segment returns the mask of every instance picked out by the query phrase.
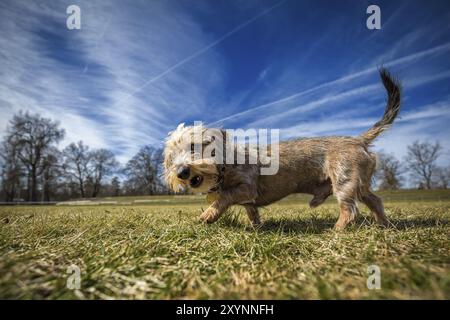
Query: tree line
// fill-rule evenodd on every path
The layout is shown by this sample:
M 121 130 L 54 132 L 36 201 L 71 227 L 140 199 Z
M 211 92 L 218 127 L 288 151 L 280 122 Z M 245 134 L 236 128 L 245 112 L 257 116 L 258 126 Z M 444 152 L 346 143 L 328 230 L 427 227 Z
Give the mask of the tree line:
M 61 128 L 58 122 L 27 112 L 20 112 L 12 117 L 8 125 L 5 136 L 0 145 L 0 173 L 1 185 L 0 198 L 4 201 L 48 201 L 105 196 L 134 195 L 148 195 L 168 193 L 161 181 L 162 165 L 162 150 L 148 146 L 143 147 L 123 166 L 116 160 L 112 151 L 107 149 L 92 149 L 81 141 L 69 144 L 61 150 L 56 147 L 65 137 L 65 130 Z
M 443 149 L 439 142 L 426 142 L 416 141 L 407 147 L 407 154 L 402 162 L 393 155 L 382 152 L 378 152 L 377 170 L 375 176 L 375 183 L 379 189 L 383 190 L 388 189 L 401 189 L 409 177 L 410 185 L 418 189 L 447 189 L 450 185 L 450 166 L 446 166 L 442 167 L 437 164 L 438 160 L 443 154 Z
M 0 177 L 1 181 L 0 198 L 4 201 L 49 201 L 79 198 L 94 198 L 100 196 L 141 195 L 168 194 L 168 190 L 161 181 L 163 156 L 162 150 L 149 146 L 144 146 L 122 167 L 116 159 L 113 152 L 107 149 L 92 149 L 81 141 L 69 144 L 61 150 L 56 147 L 65 137 L 65 130 L 61 128 L 58 122 L 27 112 L 20 112 L 12 117 L 6 130 L 6 134 L 0 145 Z M 402 162 L 393 155 L 382 152 L 378 153 L 377 169 L 374 183 L 378 189 L 398 189 L 405 186 L 405 181 L 409 178 L 412 186 L 421 189 L 448 188 L 450 184 L 450 167 L 439 167 L 436 162 L 443 153 L 443 149 L 438 141 L 434 143 L 417 141 L 407 147 L 407 155 Z

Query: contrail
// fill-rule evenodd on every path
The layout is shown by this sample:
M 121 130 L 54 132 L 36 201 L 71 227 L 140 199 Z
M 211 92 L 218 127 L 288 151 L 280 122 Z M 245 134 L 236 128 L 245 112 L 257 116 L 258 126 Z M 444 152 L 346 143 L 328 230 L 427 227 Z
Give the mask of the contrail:
M 279 120 L 288 117 L 289 115 L 306 112 L 315 109 L 320 106 L 328 104 L 331 102 L 341 101 L 344 99 L 353 97 L 364 93 L 368 94 L 380 88 L 379 83 L 359 87 L 354 89 L 330 96 L 325 97 L 284 111 L 278 113 L 270 118 L 271 122 Z M 437 74 L 433 74 L 432 76 L 427 76 L 416 78 L 411 81 L 403 81 L 405 87 L 412 88 L 432 82 L 442 80 L 450 77 L 450 70 Z M 264 122 L 266 118 L 262 118 L 247 125 L 250 127 L 255 127 Z
M 98 39 L 96 40 L 93 51 L 95 51 L 97 48 L 99 43 L 104 36 L 106 30 L 110 23 L 110 17 L 108 17 L 106 22 L 104 23 L 103 28 Z M 85 65 L 84 70 L 83 68 L 82 74 L 84 74 L 89 70 L 89 66 L 90 64 L 88 61 Z
M 163 77 L 167 74 L 207 51 L 226 39 L 240 30 L 244 28 L 256 20 L 262 17 L 270 12 L 277 7 L 281 6 L 281 5 L 288 0 L 283 0 L 263 11 L 254 17 L 239 25 L 210 44 L 206 46 L 189 56 L 175 64 L 156 76 L 150 79 L 123 98 L 118 100 L 115 104 L 122 102 L 128 99 L 149 85 Z
M 355 78 L 377 71 L 379 69 L 376 67 L 372 67 L 337 79 L 297 93 L 281 99 L 257 106 L 251 108 L 245 111 L 237 113 L 211 123 L 207 126 L 216 126 L 225 121 L 239 117 L 257 110 L 263 109 L 276 104 L 294 99 L 295 98 L 314 92 L 320 89 L 328 87 L 333 85 L 347 82 Z M 383 65 L 387 67 L 390 67 L 407 63 L 416 60 L 420 59 L 424 57 L 439 53 L 444 52 L 450 49 L 450 42 L 442 45 L 438 46 L 422 51 L 397 59 L 391 61 L 384 64 Z

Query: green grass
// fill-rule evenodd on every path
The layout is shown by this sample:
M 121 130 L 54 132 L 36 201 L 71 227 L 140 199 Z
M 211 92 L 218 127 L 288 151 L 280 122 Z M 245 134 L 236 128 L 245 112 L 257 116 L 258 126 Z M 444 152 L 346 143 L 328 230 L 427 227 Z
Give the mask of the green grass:
M 307 207 L 307 197 L 295 195 L 262 210 L 264 224 L 258 230 L 250 227 L 244 212 L 237 207 L 213 225 L 202 225 L 197 222 L 197 217 L 206 205 L 200 197 L 154 197 L 151 202 L 133 205 L 134 198 L 118 198 L 119 205 L 83 206 L 30 206 L 0 207 L 0 298 L 39 299 L 117 298 L 124 299 L 168 299 L 177 298 L 242 299 L 265 298 L 284 299 L 418 299 L 450 299 L 450 191 L 430 192 L 399 191 L 381 194 L 386 200 L 386 211 L 393 225 L 387 229 L 381 229 L 374 225 L 366 207 L 360 206 L 362 213 L 355 226 L 341 232 L 332 231 L 332 227 L 337 218 L 337 208 L 332 199 L 314 211 Z M 70 290 L 66 288 L 67 268 L 74 263 L 81 269 L 81 290 Z M 381 290 L 367 290 L 367 267 L 374 264 L 381 268 Z

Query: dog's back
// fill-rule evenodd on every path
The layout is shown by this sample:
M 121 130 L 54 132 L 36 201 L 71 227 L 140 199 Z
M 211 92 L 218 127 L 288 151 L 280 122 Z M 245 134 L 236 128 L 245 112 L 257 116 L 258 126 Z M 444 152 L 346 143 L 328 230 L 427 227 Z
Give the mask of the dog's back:
M 343 136 L 298 139 L 284 142 L 280 144 L 280 164 L 278 173 L 274 176 L 260 176 L 258 184 L 258 197 L 255 205 L 267 205 L 293 193 L 306 193 L 315 195 L 310 205 L 316 206 L 325 200 L 333 191 L 341 207 L 341 215 L 336 227 L 341 228 L 353 220 L 357 212 L 356 201 L 362 201 L 373 211 L 378 223 L 387 224 L 381 200 L 370 192 L 371 181 L 376 165 L 376 156 L 367 149 L 377 136 L 390 127 L 400 110 L 401 85 L 384 69 L 380 69 L 380 76 L 388 96 L 386 108 L 382 119 L 361 135 L 356 137 L 341 137 Z

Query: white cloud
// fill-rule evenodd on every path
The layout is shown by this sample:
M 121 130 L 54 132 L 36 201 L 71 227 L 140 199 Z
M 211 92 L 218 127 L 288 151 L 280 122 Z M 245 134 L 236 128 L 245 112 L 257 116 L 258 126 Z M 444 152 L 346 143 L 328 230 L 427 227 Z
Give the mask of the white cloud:
M 225 73 L 223 57 L 214 50 L 216 45 L 283 4 L 284 0 L 260 11 L 218 38 L 206 33 L 180 3 L 163 1 L 142 2 L 92 2 L 87 0 L 76 3 L 80 6 L 82 19 L 81 30 L 67 31 L 65 21 L 65 1 L 43 3 L 11 1 L 6 9 L 0 13 L 0 54 L 6 56 L 5 67 L 0 70 L 0 87 L 2 91 L 0 102 L 0 113 L 9 116 L 21 109 L 33 111 L 60 121 L 67 133 L 64 143 L 82 140 L 92 147 L 100 146 L 113 148 L 118 157 L 124 160 L 132 156 L 142 144 L 160 145 L 167 132 L 180 122 L 188 118 L 204 119 L 217 96 L 222 96 Z M 0 121 L 0 135 L 5 129 L 7 121 Z
M 0 87 L 1 91 L 0 112 L 7 118 L 19 110 L 29 110 L 60 121 L 67 132 L 65 143 L 82 140 L 92 147 L 110 147 L 123 159 L 132 155 L 141 145 L 158 143 L 177 120 L 183 119 L 187 113 L 198 114 L 206 109 L 209 96 L 220 90 L 224 71 L 221 64 L 221 58 L 212 50 L 204 52 L 201 60 L 196 60 L 172 73 L 170 68 L 189 54 L 203 48 L 212 41 L 191 18 L 173 3 L 163 2 L 153 2 L 146 6 L 136 3 L 122 11 L 123 2 L 97 3 L 83 1 L 79 4 L 82 14 L 82 30 L 65 31 L 65 7 L 59 3 L 12 2 L 0 15 L 0 54 L 6 57 L 0 73 Z M 159 74 L 159 79 L 144 89 L 136 93 L 137 87 Z M 1 120 L 0 135 L 5 129 L 7 121 Z
M 102 2 L 78 1 L 82 11 L 82 30 L 65 31 L 65 1 L 47 2 L 11 1 L 0 10 L 0 55 L 3 59 L 0 74 L 0 135 L 5 130 L 9 116 L 21 109 L 33 111 L 60 121 L 68 133 L 64 144 L 81 139 L 92 147 L 112 147 L 121 161 L 126 161 L 143 144 L 160 144 L 166 133 L 180 122 L 195 119 L 210 122 L 223 116 L 216 124 L 231 123 L 244 120 L 247 125 L 261 127 L 279 125 L 289 137 L 301 135 L 311 136 L 327 134 L 332 130 L 346 133 L 370 127 L 377 119 L 355 112 L 360 107 L 367 111 L 371 100 L 384 98 L 382 88 L 375 80 L 376 67 L 371 65 L 328 82 L 313 86 L 265 104 L 256 103 L 254 108 L 227 116 L 228 110 L 244 101 L 251 101 L 258 92 L 272 98 L 283 92 L 285 81 L 290 81 L 297 71 L 290 67 L 285 73 L 268 65 L 259 73 L 260 84 L 268 85 L 262 89 L 256 85 L 251 89 L 239 91 L 230 98 L 225 88 L 227 74 L 225 58 L 216 50 L 215 46 L 285 1 L 279 2 L 238 25 L 219 38 L 215 38 L 204 30 L 179 2 L 162 1 L 132 2 Z M 444 127 L 441 134 L 428 134 L 429 130 L 442 125 L 446 117 L 447 105 L 434 105 L 402 116 L 387 136 L 399 133 L 388 141 L 399 146 L 415 137 L 429 137 L 438 136 L 443 139 L 448 132 Z M 400 45 L 379 58 L 393 58 L 384 66 L 409 68 L 413 64 L 447 54 L 450 49 L 450 42 L 398 58 Z M 450 77 L 450 71 L 431 72 L 404 82 L 406 90 Z M 423 33 L 410 35 L 411 43 L 416 43 L 423 37 Z M 312 121 L 299 123 L 299 114 Z M 277 82 L 271 76 L 278 73 L 283 81 Z M 322 117 L 316 118 L 321 109 L 329 113 Z M 386 144 L 384 136 L 377 144 Z M 413 123 L 424 119 L 430 120 L 419 124 Z M 308 54 L 312 55 L 315 48 L 311 46 Z M 318 40 L 326 43 L 327 35 Z M 273 83 L 280 83 L 280 87 L 272 87 Z
M 281 107 L 285 107 L 287 102 L 295 101 L 300 98 L 307 97 L 318 92 L 326 92 L 328 95 L 337 94 L 349 83 L 362 77 L 377 72 L 378 67 L 370 67 L 365 69 L 357 71 L 334 80 L 320 84 L 308 89 L 297 92 L 286 97 L 246 109 L 246 110 L 233 114 L 213 122 L 209 125 L 218 125 L 242 118 L 250 116 L 256 117 L 259 114 L 266 118 L 266 113 L 272 109 L 278 111 Z M 450 43 L 447 43 L 425 50 L 413 53 L 406 56 L 389 61 L 384 63 L 384 66 L 389 68 L 395 66 L 412 64 L 425 58 L 428 58 L 443 54 L 450 50 Z M 433 76 L 430 77 L 434 80 L 438 80 L 449 76 L 445 74 L 438 79 Z M 284 114 L 291 115 L 291 110 L 289 110 Z M 370 86 L 366 89 L 372 89 Z M 425 78 L 423 82 L 427 81 Z

